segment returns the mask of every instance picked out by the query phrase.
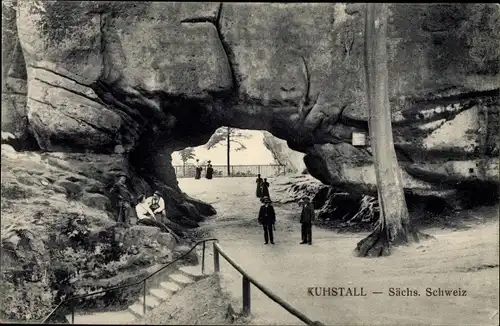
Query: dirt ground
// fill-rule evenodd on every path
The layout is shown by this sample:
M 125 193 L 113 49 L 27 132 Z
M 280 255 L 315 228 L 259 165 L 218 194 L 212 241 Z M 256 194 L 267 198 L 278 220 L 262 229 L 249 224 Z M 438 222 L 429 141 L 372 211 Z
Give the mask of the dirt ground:
M 467 229 L 456 230 L 439 228 L 428 228 L 423 231 L 434 236 L 434 240 L 395 249 L 389 257 L 379 258 L 357 258 L 352 254 L 356 244 L 368 233 L 338 233 L 317 227 L 313 228 L 313 242 L 312 246 L 300 245 L 300 226 L 298 220 L 299 209 L 295 204 L 275 205 L 277 219 L 274 245 L 264 245 L 262 231 L 256 219 L 260 203 L 255 196 L 255 178 L 222 178 L 210 180 L 179 179 L 181 190 L 194 197 L 212 203 L 219 213 L 203 224 L 199 232 L 201 236 L 214 236 L 218 238 L 222 247 L 234 259 L 253 277 L 310 318 L 328 325 L 498 325 L 499 286 L 498 207 L 469 212 L 471 218 Z M 304 324 L 252 286 L 252 324 L 269 325 Z M 225 274 L 221 286 L 230 293 L 234 300 L 241 302 L 241 276 L 221 257 L 221 271 Z M 308 287 L 355 288 L 359 295 L 362 287 L 364 296 L 308 296 Z M 462 296 L 427 296 L 426 288 L 433 290 L 455 290 Z M 391 287 L 393 292 L 398 289 L 415 294 L 412 296 L 393 296 L 389 295 Z M 207 258 L 209 271 L 213 268 L 211 252 Z M 270 180 L 272 198 L 275 180 Z M 240 304 L 234 307 L 238 311 L 242 308 Z
M 148 313 L 146 317 L 135 323 L 142 324 L 190 325 L 223 325 L 232 324 L 233 320 L 233 315 L 228 308 L 231 302 L 230 298 L 221 288 L 219 276 L 212 275 L 182 289 L 169 301 L 158 306 Z

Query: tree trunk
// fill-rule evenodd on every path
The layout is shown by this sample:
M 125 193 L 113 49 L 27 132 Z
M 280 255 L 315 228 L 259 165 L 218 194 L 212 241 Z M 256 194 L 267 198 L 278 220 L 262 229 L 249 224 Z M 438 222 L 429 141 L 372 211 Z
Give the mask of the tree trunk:
M 230 168 L 230 130 L 231 132 L 230 127 L 227 127 L 227 173 L 229 177 L 231 175 Z
M 183 177 L 186 177 L 186 172 L 185 168 L 186 162 L 183 162 Z
M 365 66 L 367 101 L 369 112 L 369 128 L 377 183 L 380 212 L 379 224 L 369 236 L 358 243 L 356 250 L 357 255 L 362 257 L 390 255 L 390 245 L 397 245 L 419 240 L 417 233 L 411 226 L 402 183 L 402 179 L 394 147 L 393 140 L 388 88 L 387 45 L 386 39 L 387 27 L 388 4 L 380 3 L 367 3 L 366 8 L 365 31 Z

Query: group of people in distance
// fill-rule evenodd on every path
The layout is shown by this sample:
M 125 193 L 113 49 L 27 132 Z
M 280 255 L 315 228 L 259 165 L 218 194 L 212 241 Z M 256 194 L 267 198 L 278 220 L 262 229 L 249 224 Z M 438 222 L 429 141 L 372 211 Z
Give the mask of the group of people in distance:
M 211 159 L 207 161 L 206 172 L 205 177 L 210 180 L 211 179 L 213 178 L 213 174 L 214 170 L 211 163 Z M 195 179 L 200 179 L 203 168 L 203 167 L 199 161 L 199 159 L 196 159 L 195 170 Z
M 256 191 L 256 196 L 261 199 L 262 202 L 263 200 L 263 198 L 266 197 L 270 198 L 269 192 L 269 188 L 270 184 L 267 182 L 267 178 L 262 179 L 260 174 L 258 174 L 257 177 L 256 182 L 257 186 Z
M 275 244 L 273 231 L 275 231 L 276 214 L 269 195 L 269 184 L 266 178 L 262 179 L 259 173 L 255 183 L 257 183 L 256 196 L 261 199 L 262 205 L 259 210 L 258 221 L 263 227 L 264 235 L 264 244 L 269 244 L 267 243 Z M 300 244 L 312 244 L 312 225 L 315 219 L 315 214 L 314 207 L 310 201 L 309 197 L 306 196 L 300 199 L 298 203 L 302 208 L 300 220 L 301 226 L 301 240 Z

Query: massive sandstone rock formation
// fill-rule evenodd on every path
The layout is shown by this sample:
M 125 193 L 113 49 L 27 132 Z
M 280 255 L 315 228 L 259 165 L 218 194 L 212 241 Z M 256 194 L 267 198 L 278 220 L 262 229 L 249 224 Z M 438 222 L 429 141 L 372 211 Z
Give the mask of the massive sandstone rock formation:
M 363 59 L 363 5 L 335 3 L 315 4 L 279 4 L 132 2 L 49 2 L 24 0 L 17 2 L 17 20 L 10 18 L 4 27 L 12 33 L 2 49 L 3 67 L 9 76 L 2 88 L 2 130 L 15 133 L 20 138 L 34 138 L 41 149 L 48 151 L 90 151 L 102 153 L 124 152 L 137 173 L 151 182 L 160 182 L 179 192 L 169 157 L 172 151 L 205 143 L 219 126 L 266 130 L 289 143 L 290 148 L 305 153 L 305 162 L 311 174 L 325 183 L 356 192 L 375 193 L 375 181 L 370 148 L 352 147 L 351 132 L 367 132 L 367 113 L 364 90 Z M 500 34 L 500 6 L 496 4 L 457 4 L 394 4 L 390 6 L 389 47 L 390 92 L 396 148 L 403 168 L 404 186 L 409 194 L 455 199 L 475 194 L 479 198 L 498 193 Z
M 263 142 L 266 147 L 272 154 L 276 162 L 286 166 L 287 172 L 300 173 L 305 173 L 307 169 L 304 162 L 304 153 L 298 152 L 293 150 L 288 147 L 287 142 L 272 135 L 271 133 L 264 131 L 263 134 Z

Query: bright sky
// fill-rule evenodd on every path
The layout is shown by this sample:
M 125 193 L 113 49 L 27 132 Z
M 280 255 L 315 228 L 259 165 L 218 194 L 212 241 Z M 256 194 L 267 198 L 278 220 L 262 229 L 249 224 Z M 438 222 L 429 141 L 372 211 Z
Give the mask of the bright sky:
M 243 132 L 252 138 L 239 140 L 248 148 L 246 150 L 238 151 L 232 149 L 230 155 L 231 165 L 262 165 L 273 164 L 274 160 L 272 154 L 265 146 L 263 142 L 263 132 L 252 130 L 244 130 Z M 213 165 L 227 165 L 227 153 L 226 146 L 219 145 L 213 149 L 207 150 L 203 145 L 201 146 L 195 147 L 195 156 L 202 161 L 211 160 Z M 172 155 L 173 165 L 182 165 L 179 153 L 175 152 Z M 237 148 L 238 144 L 232 143 L 233 148 Z M 187 162 L 190 163 L 194 163 L 194 159 Z

